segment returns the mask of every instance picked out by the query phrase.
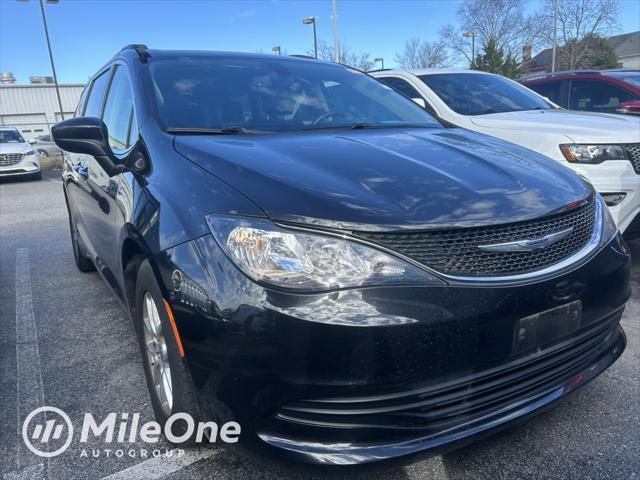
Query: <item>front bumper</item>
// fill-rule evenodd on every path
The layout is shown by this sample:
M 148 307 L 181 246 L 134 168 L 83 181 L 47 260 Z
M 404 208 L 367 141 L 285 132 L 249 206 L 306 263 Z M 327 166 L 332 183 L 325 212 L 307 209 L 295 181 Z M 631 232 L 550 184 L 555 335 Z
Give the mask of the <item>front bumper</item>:
M 630 294 L 630 260 L 619 235 L 580 268 L 533 284 L 489 288 L 476 285 L 371 288 L 316 295 L 293 295 L 266 289 L 247 279 L 222 253 L 210 234 L 161 253 L 154 259 L 167 297 L 172 306 L 205 418 L 221 422 L 236 420 L 242 427 L 241 440 L 292 460 L 321 465 L 350 465 L 384 461 L 407 461 L 415 455 L 432 453 L 502 427 L 541 409 L 598 375 L 620 356 L 626 344 L 619 323 L 623 307 Z M 513 344 L 519 320 L 539 312 L 580 300 L 582 308 L 581 323 L 572 330 L 537 343 L 533 349 L 521 350 Z
M 37 155 L 33 155 L 29 156 L 24 156 L 22 160 L 15 164 L 11 165 L 4 166 L 0 166 L 0 176 L 11 176 L 30 175 L 38 173 L 40 170 L 40 163 Z
M 597 191 L 602 194 L 613 193 L 625 193 L 625 198 L 618 205 L 608 207 L 620 231 L 625 232 L 634 219 L 640 216 L 640 174 L 635 172 L 632 163 L 627 160 L 604 161 L 598 165 L 576 164 L 569 164 L 575 171 L 587 177 L 592 183 Z

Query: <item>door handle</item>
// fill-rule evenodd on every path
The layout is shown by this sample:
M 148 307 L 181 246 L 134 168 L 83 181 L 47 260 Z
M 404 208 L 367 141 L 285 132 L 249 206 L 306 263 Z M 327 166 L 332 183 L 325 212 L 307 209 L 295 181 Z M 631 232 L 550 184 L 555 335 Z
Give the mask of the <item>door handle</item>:
M 89 173 L 87 167 L 84 165 L 79 163 L 74 165 L 74 169 L 81 177 L 85 178 L 85 179 L 89 177 Z

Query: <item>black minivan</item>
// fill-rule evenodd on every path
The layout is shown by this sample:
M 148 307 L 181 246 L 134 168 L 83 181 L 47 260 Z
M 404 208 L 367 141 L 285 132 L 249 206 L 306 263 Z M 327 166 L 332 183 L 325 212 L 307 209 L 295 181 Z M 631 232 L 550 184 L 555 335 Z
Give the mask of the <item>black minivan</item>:
M 63 176 L 75 260 L 80 271 L 98 270 L 135 322 L 154 411 L 160 423 L 176 412 L 186 412 L 203 421 L 240 423 L 240 442 L 303 463 L 339 466 L 394 461 L 404 461 L 478 438 L 544 408 L 597 376 L 620 356 L 626 343 L 619 321 L 630 292 L 630 255 L 601 199 L 592 186 L 558 163 L 512 144 L 444 124 L 406 98 L 362 72 L 341 65 L 301 58 L 235 53 L 154 50 L 134 44 L 123 49 L 89 81 L 74 117 L 53 127 L 54 142 L 68 153 Z

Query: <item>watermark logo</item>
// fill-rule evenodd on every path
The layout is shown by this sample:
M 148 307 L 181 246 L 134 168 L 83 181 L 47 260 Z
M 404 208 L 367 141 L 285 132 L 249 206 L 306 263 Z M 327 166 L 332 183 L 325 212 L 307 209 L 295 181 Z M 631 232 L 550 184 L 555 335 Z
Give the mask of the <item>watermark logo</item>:
M 80 430 L 79 444 L 101 442 L 108 444 L 133 444 L 139 441 L 150 444 L 158 443 L 162 434 L 172 443 L 178 444 L 194 438 L 196 443 L 215 443 L 219 439 L 225 443 L 237 443 L 242 429 L 237 422 L 226 422 L 219 427 L 215 422 L 196 422 L 189 414 L 180 412 L 171 415 L 163 426 L 154 421 L 140 423 L 140 413 L 131 414 L 111 412 L 99 421 L 90 413 L 85 413 Z M 25 444 L 31 452 L 40 457 L 49 458 L 63 454 L 70 446 L 74 438 L 74 427 L 69 416 L 59 408 L 48 406 L 36 408 L 27 416 L 22 426 L 22 436 Z M 81 456 L 88 456 L 86 449 L 82 449 Z M 107 456 L 113 449 L 104 449 Z M 96 456 L 94 448 L 93 456 Z
M 25 444 L 29 450 L 40 457 L 49 458 L 59 455 L 68 449 L 72 442 L 74 429 L 70 417 L 63 411 L 55 407 L 48 406 L 44 406 L 36 409 L 27 416 L 22 427 L 22 436 Z M 61 445 L 50 451 L 50 445 Z

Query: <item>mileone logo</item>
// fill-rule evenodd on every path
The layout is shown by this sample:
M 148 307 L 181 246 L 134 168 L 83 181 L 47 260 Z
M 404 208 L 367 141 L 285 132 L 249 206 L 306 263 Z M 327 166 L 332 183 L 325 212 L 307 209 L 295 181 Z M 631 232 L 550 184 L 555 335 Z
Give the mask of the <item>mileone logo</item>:
M 140 423 L 140 413 L 131 414 L 111 412 L 99 421 L 90 413 L 85 413 L 80 431 L 79 443 L 85 444 L 96 439 L 107 444 L 115 443 L 119 444 L 141 442 L 155 444 L 159 441 L 162 434 L 172 443 L 179 444 L 195 436 L 196 443 L 215 443 L 219 439 L 225 443 L 237 443 L 242 427 L 236 422 L 227 422 L 220 427 L 214 422 L 196 422 L 188 413 L 176 413 L 169 417 L 163 426 L 154 421 Z M 47 458 L 54 457 L 66 451 L 72 443 L 74 435 L 74 426 L 69 416 L 63 411 L 55 407 L 45 406 L 36 409 L 27 416 L 22 426 L 22 435 L 25 445 L 36 455 Z

